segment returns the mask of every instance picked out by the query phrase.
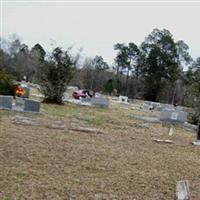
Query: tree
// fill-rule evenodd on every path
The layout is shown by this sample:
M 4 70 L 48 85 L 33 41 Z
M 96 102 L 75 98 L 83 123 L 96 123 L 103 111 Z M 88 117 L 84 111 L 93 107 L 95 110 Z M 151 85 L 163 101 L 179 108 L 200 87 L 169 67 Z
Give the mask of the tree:
M 144 88 L 144 98 L 148 100 L 155 101 L 159 101 L 159 95 L 167 83 L 173 86 L 175 82 L 178 78 L 182 69 L 181 63 L 184 61 L 187 63 L 190 59 L 189 55 L 187 51 L 188 47 L 183 41 L 175 42 L 172 35 L 169 31 L 165 29 L 161 30 L 155 28 L 152 33 L 148 36 L 142 44 L 141 48 L 145 57 L 145 65 L 143 66 Z
M 15 78 L 13 76 L 2 70 L 0 70 L 0 95 L 13 95 L 14 97 L 15 93 L 15 89 L 17 85 L 15 81 Z
M 108 65 L 104 60 L 102 56 L 95 56 L 93 60 L 92 59 L 92 63 L 93 65 L 95 70 L 100 71 L 106 70 L 110 67 Z
M 35 66 L 32 71 L 32 81 L 34 82 L 38 82 L 37 78 L 38 76 L 39 71 L 38 70 L 45 62 L 45 57 L 46 53 L 42 46 L 41 45 L 37 43 L 37 44 L 33 46 L 30 52 L 31 57 L 35 64 Z
M 45 57 L 46 53 L 42 46 L 41 45 L 37 43 L 37 44 L 32 47 L 31 52 L 32 56 L 38 59 L 41 63 L 44 62 Z
M 101 56 L 96 56 L 93 58 L 86 58 L 84 62 L 83 63 L 83 67 L 81 71 L 82 78 L 83 84 L 84 87 L 91 90 L 97 90 L 99 91 L 104 89 L 104 85 L 107 80 L 106 76 L 107 70 L 109 67 L 108 65 Z
M 10 41 L 0 38 L 0 46 L 1 44 L 0 51 L 0 57 L 1 61 L 0 64 L 0 68 L 15 76 L 19 81 L 23 79 L 25 75 L 28 81 L 32 81 L 33 78 L 42 60 L 44 60 L 45 52 L 42 47 L 38 44 L 34 46 L 30 51 L 29 48 L 26 44 L 21 43 L 20 39 L 16 36 L 13 36 Z
M 189 118 L 192 123 L 197 124 L 197 123 L 200 118 L 200 57 L 199 57 L 188 70 L 185 74 L 184 78 L 185 92 L 184 90 L 185 100 L 185 105 L 193 108 L 194 110 L 191 114 L 190 112 Z
M 117 88 L 118 92 L 119 92 L 121 88 L 120 85 L 120 74 L 123 74 L 124 70 L 126 70 L 128 67 L 127 73 L 129 73 L 130 68 L 129 64 L 128 55 L 128 47 L 123 44 L 118 43 L 114 45 L 114 50 L 118 51 L 116 56 L 115 61 L 117 65 L 117 73 L 116 80 Z M 127 86 L 128 80 L 128 76 L 126 76 L 126 90 L 124 94 L 127 93 L 128 89 Z
M 138 71 L 139 73 L 137 66 L 138 66 L 137 61 L 138 57 L 139 59 L 140 52 L 136 44 L 132 43 L 129 43 L 127 47 L 125 44 L 120 44 L 118 43 L 114 45 L 114 49 L 118 51 L 116 56 L 115 61 L 117 64 L 117 78 L 119 75 L 119 69 L 120 69 L 125 72 L 126 72 L 126 81 L 125 86 L 126 90 L 125 93 L 127 96 L 128 92 L 128 84 L 130 73 L 130 72 L 134 73 L 135 71 L 138 76 Z
M 52 54 L 48 60 L 40 67 L 38 75 L 39 75 L 38 79 L 39 81 L 41 86 L 41 90 L 45 97 L 44 101 L 50 103 L 56 103 L 61 104 L 62 102 L 63 93 L 65 92 L 67 85 L 72 78 L 73 76 L 73 71 L 75 67 L 76 63 L 72 56 L 71 57 L 68 51 L 64 51 L 60 48 L 58 47 L 53 50 Z
M 110 95 L 111 95 L 114 89 L 113 85 L 113 81 L 114 80 L 110 79 L 105 83 L 104 88 L 104 92 Z

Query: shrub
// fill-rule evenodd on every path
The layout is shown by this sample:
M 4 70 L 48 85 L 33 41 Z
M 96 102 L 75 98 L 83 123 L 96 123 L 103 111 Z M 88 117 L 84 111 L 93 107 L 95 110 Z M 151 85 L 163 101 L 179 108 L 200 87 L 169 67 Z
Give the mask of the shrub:
M 38 75 L 38 80 L 40 84 L 41 88 L 41 92 L 44 94 L 45 98 L 44 97 L 44 102 L 61 104 L 62 102 L 63 93 L 65 92 L 67 85 L 71 79 L 72 77 L 73 68 L 75 64 L 75 63 L 68 53 L 69 52 L 63 52 L 60 48 L 56 48 L 53 52 L 51 58 L 50 56 L 50 60 L 47 61 L 40 67 Z
M 11 75 L 9 74 L 4 71 L 0 70 L 0 95 L 10 95 L 14 96 L 15 94 L 15 90 L 17 83 L 16 85 L 15 78 Z

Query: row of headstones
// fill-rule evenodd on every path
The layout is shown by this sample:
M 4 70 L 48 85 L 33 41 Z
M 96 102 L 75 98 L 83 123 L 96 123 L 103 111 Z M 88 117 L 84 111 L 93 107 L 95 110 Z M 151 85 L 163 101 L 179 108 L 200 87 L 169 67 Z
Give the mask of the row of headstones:
M 39 112 L 40 110 L 40 102 L 32 100 L 16 97 L 15 104 L 13 102 L 14 99 L 13 96 L 6 96 L 0 95 L 0 108 L 3 109 L 11 109 L 20 111 L 24 111 Z
M 187 121 L 187 112 L 184 112 L 182 107 L 174 107 L 173 105 L 167 104 L 162 104 L 158 102 L 145 101 L 143 105 L 143 110 L 152 110 L 161 111 L 160 116 L 160 121 L 173 122 L 183 123 Z
M 170 110 L 174 110 L 183 111 L 183 107 L 179 106 L 175 107 L 173 105 L 167 104 L 162 104 L 158 102 L 145 101 L 143 105 L 143 110 L 154 110 L 159 111 L 168 110 L 166 109 Z
M 187 121 L 187 113 L 181 110 L 177 110 L 168 108 L 166 108 L 162 110 L 160 114 L 160 121 L 174 122 L 183 123 Z M 108 107 L 109 103 L 109 100 L 102 97 L 97 97 L 99 98 L 92 98 L 91 102 L 93 105 L 97 105 L 103 107 Z M 154 106 L 160 106 L 160 103 L 158 103 L 154 102 Z
M 177 111 L 171 110 L 167 109 L 169 110 L 163 110 L 160 114 L 160 121 L 168 122 L 185 123 L 187 120 L 187 113 L 183 111 Z M 200 146 L 200 121 L 197 127 L 197 139 L 191 144 L 196 145 Z

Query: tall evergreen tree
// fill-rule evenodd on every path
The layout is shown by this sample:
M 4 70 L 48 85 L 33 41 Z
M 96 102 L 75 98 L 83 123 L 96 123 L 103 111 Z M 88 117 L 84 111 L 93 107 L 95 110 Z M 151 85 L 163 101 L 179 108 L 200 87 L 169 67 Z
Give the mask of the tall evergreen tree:
M 181 42 L 175 42 L 172 35 L 169 31 L 165 29 L 161 30 L 155 28 L 152 33 L 148 36 L 142 44 L 141 48 L 145 57 L 145 64 L 143 67 L 143 76 L 145 81 L 144 94 L 144 98 L 148 100 L 155 101 L 159 101 L 159 95 L 162 90 L 167 83 L 173 85 L 178 78 L 183 66 L 180 64 L 184 61 L 189 62 L 190 58 L 187 51 L 189 47 L 185 43 Z

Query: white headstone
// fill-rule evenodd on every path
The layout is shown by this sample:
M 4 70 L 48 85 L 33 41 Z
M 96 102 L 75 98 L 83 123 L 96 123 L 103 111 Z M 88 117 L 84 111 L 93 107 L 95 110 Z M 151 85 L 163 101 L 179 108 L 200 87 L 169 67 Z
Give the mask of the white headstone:
M 172 136 L 174 131 L 173 132 L 173 128 L 172 126 L 169 130 L 169 134 L 168 132 L 169 136 Z
M 186 181 L 178 181 L 177 183 L 176 190 L 177 200 L 188 200 L 190 199 L 189 186 L 189 182 L 188 180 Z
M 126 96 L 119 96 L 119 102 L 122 103 L 128 103 L 128 97 Z
M 143 105 L 143 110 L 147 111 L 148 110 L 150 109 L 150 105 L 145 103 Z

